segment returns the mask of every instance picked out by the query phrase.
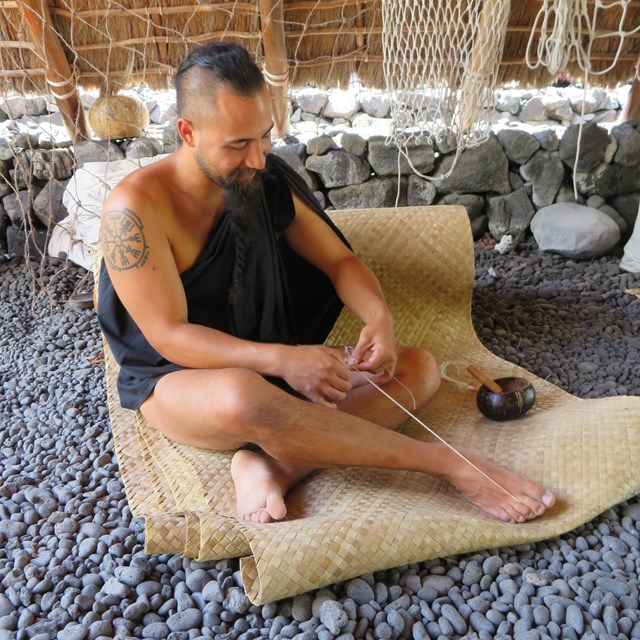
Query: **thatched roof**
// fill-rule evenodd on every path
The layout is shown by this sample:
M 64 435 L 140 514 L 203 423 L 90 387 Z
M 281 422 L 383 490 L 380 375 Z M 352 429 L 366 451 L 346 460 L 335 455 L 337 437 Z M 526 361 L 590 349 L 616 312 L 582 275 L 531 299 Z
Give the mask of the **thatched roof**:
M 262 32 L 266 19 L 259 12 L 270 1 L 136 0 L 47 0 L 51 23 L 80 86 L 117 88 L 142 82 L 153 88 L 164 88 L 171 85 L 173 71 L 189 50 L 201 43 L 227 38 L 241 42 L 261 60 L 264 54 Z M 344 86 L 354 72 L 370 87 L 383 87 L 382 52 L 382 0 L 282 0 L 286 51 L 292 85 Z M 45 64 L 23 17 L 29 6 L 39 5 L 33 0 L 0 0 L 0 90 L 12 89 L 22 93 L 45 90 Z M 545 67 L 532 71 L 524 64 L 526 48 L 540 3 L 522 0 L 513 0 L 500 72 L 500 81 L 518 81 L 522 85 L 547 84 L 553 80 Z M 610 85 L 631 79 L 640 55 L 640 32 L 625 39 L 617 65 L 605 75 L 591 78 L 591 82 Z M 591 51 L 594 70 L 606 69 L 613 62 L 618 45 L 617 38 L 609 37 L 597 41 Z M 620 15 L 618 8 L 603 13 L 596 27 L 601 32 L 617 29 Z M 626 29 L 630 30 L 640 24 L 640 0 L 631 0 L 625 20 Z M 567 71 L 578 78 L 584 75 L 573 60 Z

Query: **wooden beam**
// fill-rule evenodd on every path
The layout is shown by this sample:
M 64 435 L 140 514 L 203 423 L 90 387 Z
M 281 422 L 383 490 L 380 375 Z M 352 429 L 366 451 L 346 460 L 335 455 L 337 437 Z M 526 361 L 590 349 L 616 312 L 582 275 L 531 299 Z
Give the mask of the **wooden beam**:
M 600 54 L 592 54 L 589 58 L 590 62 L 599 61 L 610 63 L 616 58 L 615 51 L 610 53 Z M 509 65 L 526 65 L 526 60 L 519 58 L 503 58 L 500 62 L 500 66 Z M 635 62 L 637 58 L 636 54 L 627 55 L 623 54 L 618 56 L 618 62 Z M 577 57 L 574 55 L 569 58 L 569 62 L 577 62 Z M 615 75 L 611 72 L 606 75 Z M 592 71 L 592 81 L 594 75 Z
M 223 11 L 228 13 L 253 15 L 258 13 L 256 7 L 252 2 L 233 2 L 210 4 L 194 4 L 175 6 L 144 8 L 133 8 L 88 9 L 73 11 L 60 7 L 50 7 L 51 14 L 72 18 L 81 19 L 106 16 L 124 17 L 129 16 L 145 16 L 149 13 L 166 15 L 189 13 L 214 13 Z M 321 0 L 303 0 L 283 6 L 284 12 L 303 11 L 322 11 L 340 9 L 362 4 L 368 4 L 374 7 L 378 4 L 380 0 Z M 0 7 L 15 8 L 18 3 L 14 0 L 0 0 Z M 636 1 L 640 4 L 640 0 Z
M 290 131 L 289 114 L 289 67 L 286 49 L 283 10 L 283 0 L 260 0 L 259 5 L 264 57 L 264 73 L 269 87 L 273 102 L 275 133 L 280 139 L 288 136 Z
M 298 11 L 313 11 L 328 10 L 343 9 L 347 7 L 355 6 L 359 9 L 364 4 L 368 4 L 375 8 L 379 5 L 380 0 L 322 0 L 322 3 L 317 0 L 299 0 L 289 4 L 284 8 L 285 12 Z
M 210 41 L 222 36 L 239 39 L 258 39 L 260 34 L 247 32 L 225 31 L 218 32 L 208 32 L 193 36 L 179 36 L 171 37 L 166 35 L 159 37 L 149 38 L 148 36 L 123 40 L 114 40 L 106 42 L 77 45 L 74 50 L 78 53 L 83 52 L 105 50 L 131 47 L 135 45 L 146 45 L 152 42 L 157 44 L 161 43 L 165 45 L 170 44 L 198 43 Z M 143 52 L 138 52 L 141 56 Z
M 33 50 L 34 46 L 32 42 L 16 41 L 6 40 L 4 41 L 0 40 L 0 48 L 10 48 L 29 49 Z
M 148 7 L 149 11 L 147 19 L 151 21 L 153 25 L 154 35 L 160 63 L 164 65 L 168 65 L 168 54 L 167 45 L 159 39 L 166 34 L 163 24 L 162 12 L 155 14 L 150 13 L 151 7 Z M 154 0 L 148 0 L 149 5 Z
M 15 78 L 22 79 L 32 77 L 39 77 L 47 75 L 44 69 L 36 69 L 26 68 L 24 69 L 14 70 L 10 70 L 0 69 L 0 78 Z
M 23 17 L 36 51 L 45 66 L 46 72 L 45 78 L 51 89 L 72 141 L 76 142 L 90 137 L 87 119 L 80 100 L 72 71 L 59 38 L 53 27 L 48 7 L 45 0 L 20 0 L 19 8 Z
M 357 49 L 363 50 L 365 47 L 365 38 L 364 29 L 365 25 L 363 15 L 363 9 L 361 1 L 357 0 L 356 5 L 355 25 L 357 29 L 356 36 L 356 45 Z
M 99 17 L 141 17 L 145 18 L 149 15 L 164 15 L 164 16 L 187 13 L 193 14 L 198 13 L 208 13 L 225 12 L 229 14 L 242 14 L 253 15 L 258 14 L 253 3 L 231 2 L 227 3 L 190 5 L 159 7 L 127 8 L 91 9 L 72 11 L 64 8 L 52 7 L 51 14 L 63 16 L 67 18 L 80 19 Z
M 621 121 L 624 122 L 632 120 L 640 120 L 640 77 L 636 76 L 633 81 L 626 105 L 625 106 L 622 114 Z
M 333 28 L 313 27 L 299 31 L 285 31 L 285 39 L 299 39 L 303 37 L 350 36 L 355 36 L 357 41 L 362 40 L 364 45 L 366 36 L 376 36 L 382 34 L 382 27 L 376 27 L 366 28 L 357 26 Z M 194 36 L 168 36 L 165 31 L 161 35 L 156 35 L 151 39 L 159 48 L 162 44 L 165 49 L 167 44 L 197 43 L 215 39 L 221 36 L 237 39 L 251 39 L 260 38 L 259 34 L 250 32 L 224 30 L 226 31 L 210 32 Z M 122 40 L 114 40 L 107 42 L 80 44 L 75 45 L 74 49 L 76 53 L 91 51 L 106 50 L 116 47 L 126 48 L 131 46 L 148 44 L 151 40 L 147 36 Z M 14 41 L 0 41 L 0 47 L 33 49 L 34 45 L 30 42 Z M 434 28 L 427 28 L 422 30 L 414 29 L 403 29 L 402 34 L 415 33 L 432 33 Z M 640 33 L 626 36 L 628 40 L 640 40 Z M 616 54 L 611 52 L 608 58 L 597 58 L 592 55 L 591 59 L 614 59 Z M 520 28 L 507 28 L 507 33 L 521 31 Z M 624 60 L 635 59 L 634 55 L 619 58 Z M 596 35 L 605 35 L 610 32 L 595 32 Z M 461 30 L 462 26 L 455 29 Z
M 465 134 L 470 132 L 481 114 L 478 103 L 486 87 L 491 85 L 492 75 L 503 53 L 501 48 L 504 41 L 499 32 L 500 25 L 505 24 L 508 17 L 508 5 L 494 0 L 483 2 L 478 24 L 477 31 L 473 36 L 472 50 L 465 66 L 465 72 L 461 82 L 459 108 L 459 123 L 460 131 Z

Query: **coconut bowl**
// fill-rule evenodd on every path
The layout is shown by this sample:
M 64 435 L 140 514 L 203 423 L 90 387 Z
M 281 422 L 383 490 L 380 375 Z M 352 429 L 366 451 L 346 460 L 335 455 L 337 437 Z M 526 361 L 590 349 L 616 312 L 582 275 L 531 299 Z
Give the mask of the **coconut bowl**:
M 501 393 L 489 390 L 485 385 L 481 385 L 477 392 L 476 399 L 477 406 L 481 413 L 491 420 L 504 421 L 515 419 L 527 413 L 534 406 L 536 395 L 535 390 L 530 381 L 520 377 L 505 377 L 494 380 L 502 389 Z

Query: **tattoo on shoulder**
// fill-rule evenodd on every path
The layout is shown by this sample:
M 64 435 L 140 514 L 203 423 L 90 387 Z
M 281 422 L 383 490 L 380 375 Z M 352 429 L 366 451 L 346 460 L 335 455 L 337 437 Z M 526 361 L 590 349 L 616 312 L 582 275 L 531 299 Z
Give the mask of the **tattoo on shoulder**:
M 110 267 L 118 272 L 144 266 L 150 252 L 143 231 L 143 225 L 140 219 L 132 210 L 126 208 L 122 210 L 111 210 L 104 213 L 102 222 L 101 239 L 104 257 Z

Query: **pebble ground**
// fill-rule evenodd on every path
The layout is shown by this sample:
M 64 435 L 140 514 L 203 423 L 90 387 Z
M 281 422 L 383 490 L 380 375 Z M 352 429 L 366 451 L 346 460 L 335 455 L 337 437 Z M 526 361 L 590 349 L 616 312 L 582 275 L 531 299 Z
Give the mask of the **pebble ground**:
M 637 497 L 560 537 L 537 543 L 430 561 L 371 574 L 315 592 L 261 606 L 251 606 L 242 589 L 236 560 L 200 563 L 170 555 L 147 556 L 143 550 L 143 523 L 130 516 L 110 438 L 97 323 L 93 310 L 75 310 L 64 303 L 71 293 L 87 284 L 83 270 L 51 261 L 40 269 L 16 260 L 0 264 L 0 640 L 103 640 L 110 638 L 253 640 L 259 638 L 309 640 L 396 639 L 514 638 L 518 640 L 598 638 L 602 640 L 640 638 L 640 502 Z M 473 318 L 480 337 L 494 352 L 584 398 L 627 394 L 640 396 L 640 300 L 624 290 L 640 287 L 640 276 L 620 272 L 616 256 L 582 262 L 539 253 L 532 242 L 522 244 L 515 253 L 499 255 L 485 242 L 476 244 L 477 275 Z

